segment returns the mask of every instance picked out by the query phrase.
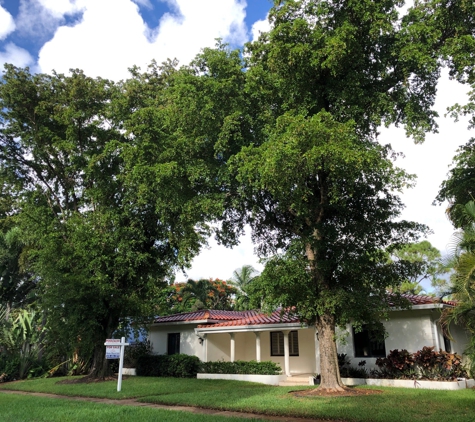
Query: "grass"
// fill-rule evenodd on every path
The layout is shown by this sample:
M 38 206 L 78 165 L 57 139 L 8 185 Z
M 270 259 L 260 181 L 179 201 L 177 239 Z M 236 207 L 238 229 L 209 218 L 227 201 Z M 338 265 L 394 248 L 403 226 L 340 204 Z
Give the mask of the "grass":
M 69 400 L 60 400 L 52 398 L 43 398 L 10 394 L 0 394 L 0 417 L 2 421 L 14 422 L 18 421 L 53 422 L 57 421 L 84 422 L 131 420 L 143 422 L 151 421 L 180 422 L 186 421 L 195 422 L 219 422 L 242 421 L 242 419 L 219 416 L 194 414 L 168 410 L 145 408 L 139 408 L 132 406 L 119 406 L 111 404 L 80 402 Z
M 311 397 L 299 398 L 288 393 L 293 390 L 307 389 L 312 387 L 275 387 L 236 381 L 157 378 L 131 377 L 123 381 L 122 392 L 116 392 L 116 382 L 109 382 L 89 384 L 57 384 L 58 379 L 40 379 L 4 384 L 0 384 L 0 389 L 4 388 L 53 393 L 74 396 L 97 397 L 114 399 L 135 398 L 142 402 L 194 406 L 215 409 L 253 412 L 273 415 L 336 419 L 342 419 L 347 421 L 398 422 L 441 420 L 447 422 L 456 422 L 473 421 L 475 412 L 475 390 L 445 391 L 377 387 L 384 393 L 375 395 L 333 398 Z

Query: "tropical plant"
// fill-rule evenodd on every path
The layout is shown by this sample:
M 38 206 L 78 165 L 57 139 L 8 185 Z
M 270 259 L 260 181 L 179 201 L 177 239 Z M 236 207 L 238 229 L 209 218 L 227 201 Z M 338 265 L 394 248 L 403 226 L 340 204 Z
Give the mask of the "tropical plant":
M 13 307 L 22 307 L 32 302 L 32 291 L 37 286 L 32 273 L 26 269 L 25 262 L 26 258 L 25 245 L 22 239 L 20 227 L 13 227 L 4 233 L 0 233 L 0 304 L 6 305 L 6 312 L 5 317 L 8 318 L 8 315 Z
M 454 267 L 455 273 L 452 279 L 451 295 L 456 304 L 452 307 L 444 309 L 441 320 L 442 325 L 447 334 L 450 336 L 450 327 L 452 323 L 464 325 L 471 335 L 469 345 L 465 352 L 471 359 L 471 371 L 473 376 L 475 368 L 475 258 L 475 202 L 471 201 L 463 206 L 459 204 L 455 205 L 454 209 L 450 209 L 450 215 L 456 227 L 460 227 L 454 235 L 452 243 L 454 259 Z
M 224 281 L 219 279 L 201 279 L 197 281 L 190 279 L 183 287 L 180 292 L 184 309 L 190 308 L 188 309 L 192 311 L 203 309 L 214 309 L 227 310 L 232 309 L 232 297 L 236 292 L 236 288 Z
M 44 328 L 41 324 L 41 315 L 31 309 L 20 309 L 11 313 L 9 319 L 0 325 L 0 355 L 3 363 L 0 368 L 0 372 L 10 372 L 8 378 L 17 378 L 22 379 L 27 377 L 40 375 L 46 371 L 46 365 L 42 358 L 42 351 L 44 346 L 42 342 Z
M 249 310 L 251 307 L 251 301 L 249 295 L 249 290 L 251 283 L 255 280 L 258 273 L 256 269 L 250 265 L 243 265 L 240 269 L 236 269 L 233 273 L 230 283 L 236 287 L 237 291 L 235 301 L 235 310 Z

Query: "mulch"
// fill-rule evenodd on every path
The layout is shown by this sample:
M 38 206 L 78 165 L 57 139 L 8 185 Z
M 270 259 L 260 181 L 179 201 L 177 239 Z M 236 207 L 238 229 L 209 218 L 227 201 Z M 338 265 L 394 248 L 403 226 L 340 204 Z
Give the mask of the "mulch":
M 384 393 L 382 390 L 365 389 L 357 388 L 346 388 L 346 386 L 343 390 L 339 389 L 322 389 L 318 388 L 310 390 L 302 390 L 289 392 L 296 397 L 332 397 L 337 398 L 342 397 L 346 397 L 365 396 Z

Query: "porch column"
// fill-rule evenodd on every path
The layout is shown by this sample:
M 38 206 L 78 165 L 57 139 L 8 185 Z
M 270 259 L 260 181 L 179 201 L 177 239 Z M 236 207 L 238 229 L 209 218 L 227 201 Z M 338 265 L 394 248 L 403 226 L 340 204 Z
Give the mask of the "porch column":
M 432 334 L 433 334 L 435 350 L 437 351 L 441 349 L 440 346 L 439 329 L 438 331 L 437 321 L 436 321 L 433 319 L 431 319 L 432 327 Z
M 208 341 L 207 334 L 203 334 L 202 336 L 203 340 L 204 352 L 204 362 L 208 362 Z
M 289 333 L 290 331 L 286 330 L 288 331 L 283 331 L 284 339 L 284 371 L 286 376 L 290 377 L 290 363 L 289 342 Z
M 256 361 L 259 362 L 261 361 L 261 341 L 260 332 L 255 332 L 256 338 Z
M 315 334 L 314 339 L 315 337 L 315 343 L 314 341 L 315 347 L 315 374 L 320 374 L 320 355 L 319 342 L 318 333 L 316 327 L 314 329 Z
M 235 361 L 235 333 L 229 333 L 230 335 L 230 361 L 233 362 Z

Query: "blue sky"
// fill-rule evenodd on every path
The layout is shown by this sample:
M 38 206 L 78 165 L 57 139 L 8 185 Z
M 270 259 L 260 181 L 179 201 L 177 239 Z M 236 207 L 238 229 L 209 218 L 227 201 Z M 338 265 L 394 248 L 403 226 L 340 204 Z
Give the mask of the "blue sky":
M 50 73 L 53 69 L 64 74 L 71 68 L 83 69 L 87 75 L 117 80 L 127 78 L 129 66 L 137 65 L 143 68 L 153 59 L 161 62 L 169 58 L 178 58 L 181 64 L 187 64 L 203 47 L 214 46 L 216 38 L 221 38 L 236 48 L 253 39 L 257 33 L 268 29 L 266 16 L 272 2 L 268 0 L 0 0 L 0 69 L 6 61 L 20 67 L 28 66 L 35 72 Z M 427 239 L 442 252 L 446 252 L 453 230 L 445 215 L 445 206 L 431 206 L 458 147 L 474 135 L 468 132 L 466 118 L 456 124 L 448 118 L 443 118 L 446 108 L 452 104 L 465 101 L 467 89 L 453 81 L 443 71 L 435 109 L 440 113 L 438 134 L 429 134 L 424 145 L 414 145 L 400 128 L 381 128 L 381 143 L 391 143 L 394 149 L 404 153 L 405 157 L 398 160 L 397 165 L 418 176 L 416 188 L 404 190 L 402 198 L 406 206 L 403 218 L 427 224 L 435 232 Z M 211 238 L 210 246 L 195 259 L 188 275 L 193 278 L 210 277 L 229 278 L 235 269 L 246 264 L 258 265 L 258 259 L 253 253 L 253 246 L 248 232 L 242 239 L 241 245 L 231 250 L 220 247 Z M 182 281 L 186 276 L 178 275 Z

